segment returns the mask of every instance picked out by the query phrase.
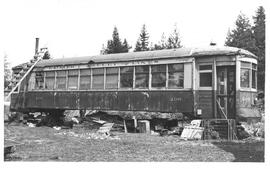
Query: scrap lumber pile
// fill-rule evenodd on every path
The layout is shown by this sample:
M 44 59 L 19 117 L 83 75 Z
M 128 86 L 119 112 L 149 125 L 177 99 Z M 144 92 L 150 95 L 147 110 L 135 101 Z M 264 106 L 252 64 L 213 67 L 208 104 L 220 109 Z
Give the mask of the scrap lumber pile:
M 181 135 L 181 138 L 185 140 L 192 139 L 202 139 L 204 128 L 199 126 L 201 125 L 201 120 L 192 120 L 190 125 L 185 126 L 183 131 Z

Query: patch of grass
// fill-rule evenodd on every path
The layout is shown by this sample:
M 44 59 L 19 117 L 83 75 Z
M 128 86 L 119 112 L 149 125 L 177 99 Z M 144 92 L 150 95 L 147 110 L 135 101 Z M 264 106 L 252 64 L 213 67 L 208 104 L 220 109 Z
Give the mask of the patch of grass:
M 18 143 L 15 148 L 15 153 L 13 154 L 14 160 L 31 161 L 112 161 L 116 161 L 120 162 L 125 161 L 135 162 L 144 161 L 174 161 L 176 162 L 187 161 L 244 161 L 248 160 L 253 161 L 264 161 L 264 142 L 257 142 L 253 144 L 249 144 L 238 142 L 216 142 L 199 140 L 201 141 L 181 141 L 179 136 L 168 136 L 164 137 L 135 133 L 126 133 L 114 132 L 112 133 L 121 139 L 116 140 L 104 139 L 87 139 L 83 137 L 79 137 L 73 136 L 56 134 L 62 132 L 73 132 L 78 134 L 91 133 L 91 130 L 80 129 L 62 130 L 58 131 L 48 127 L 41 127 L 31 128 L 24 126 L 5 126 L 5 144 L 8 144 L 10 138 L 11 138 Z M 246 154 L 254 154 L 254 148 L 250 147 L 257 147 L 257 153 L 251 157 L 246 158 Z M 12 158 L 9 159 L 13 162 Z

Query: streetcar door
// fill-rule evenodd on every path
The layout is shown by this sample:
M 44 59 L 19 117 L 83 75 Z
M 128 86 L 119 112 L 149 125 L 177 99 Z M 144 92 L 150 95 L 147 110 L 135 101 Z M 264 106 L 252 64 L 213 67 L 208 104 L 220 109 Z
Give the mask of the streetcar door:
M 223 118 L 234 119 L 235 117 L 235 95 L 236 91 L 235 84 L 236 86 L 235 79 L 235 66 L 219 66 L 221 67 L 217 67 L 217 100 L 216 100 L 218 116 L 219 118 Z

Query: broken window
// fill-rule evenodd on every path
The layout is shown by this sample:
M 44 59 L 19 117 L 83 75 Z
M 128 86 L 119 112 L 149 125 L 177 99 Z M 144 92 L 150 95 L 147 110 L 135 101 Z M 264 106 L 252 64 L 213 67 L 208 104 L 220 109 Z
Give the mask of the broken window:
M 44 85 L 44 72 L 36 72 L 35 75 L 35 89 L 43 89 Z
M 212 87 L 212 65 L 199 65 L 199 75 L 200 87 Z
M 90 69 L 84 69 L 80 70 L 80 90 L 86 90 L 90 89 L 91 83 L 91 73 Z
M 102 68 L 95 68 L 97 69 L 92 69 L 93 73 L 93 76 L 92 89 L 104 89 L 104 69 Z
M 148 88 L 149 84 L 149 66 L 139 66 L 135 67 L 135 78 L 136 76 L 135 83 L 135 87 L 138 88 Z
M 55 72 L 53 71 L 48 71 L 50 72 L 46 72 L 45 88 L 45 89 L 49 89 L 50 90 L 54 89 L 55 79 Z
M 78 70 L 68 70 L 68 89 L 73 90 L 79 89 L 78 88 Z
M 132 88 L 133 86 L 133 74 L 134 68 L 132 67 L 121 67 L 120 70 L 120 88 Z
M 166 65 L 156 65 L 151 67 L 152 79 L 151 86 L 155 88 L 159 88 L 166 87 Z
M 118 68 L 107 68 L 106 71 L 106 89 L 117 89 L 118 87 Z
M 168 67 L 168 88 L 183 88 L 184 84 L 184 64 L 169 64 Z
M 66 71 L 57 71 L 56 74 L 57 72 L 56 81 L 56 89 L 66 89 Z

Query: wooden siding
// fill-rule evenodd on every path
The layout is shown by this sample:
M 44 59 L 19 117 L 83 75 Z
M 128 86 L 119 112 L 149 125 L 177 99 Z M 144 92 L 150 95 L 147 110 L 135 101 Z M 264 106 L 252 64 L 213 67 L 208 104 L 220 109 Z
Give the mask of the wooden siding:
M 197 109 L 201 109 L 202 111 L 202 117 L 203 119 L 214 118 L 213 105 L 213 91 L 211 90 L 199 90 L 195 92 L 197 105 Z
M 13 94 L 12 97 L 11 110 L 15 111 L 15 110 L 19 108 L 42 109 L 79 109 L 102 110 L 141 111 L 169 112 L 173 112 L 178 113 L 182 112 L 193 113 L 194 108 L 193 103 L 193 91 L 105 91 L 107 92 L 101 91 L 76 91 L 72 92 L 66 91 L 59 91 L 57 92 L 27 92 L 24 97 L 20 94 Z M 25 108 L 22 103 L 25 101 Z

